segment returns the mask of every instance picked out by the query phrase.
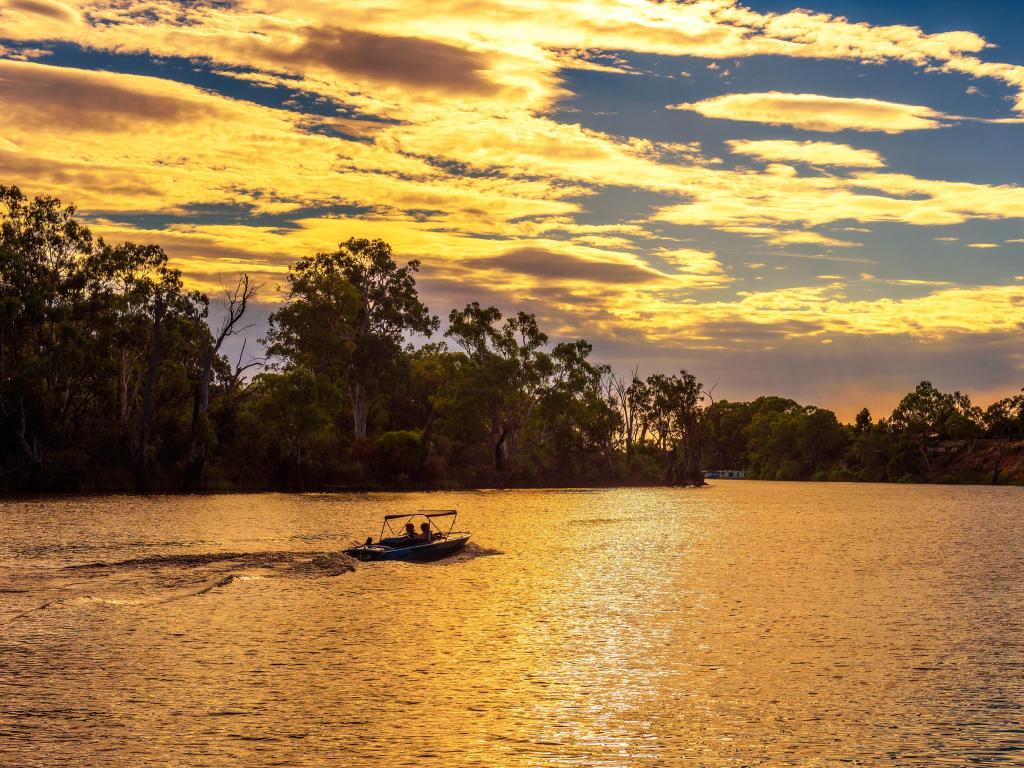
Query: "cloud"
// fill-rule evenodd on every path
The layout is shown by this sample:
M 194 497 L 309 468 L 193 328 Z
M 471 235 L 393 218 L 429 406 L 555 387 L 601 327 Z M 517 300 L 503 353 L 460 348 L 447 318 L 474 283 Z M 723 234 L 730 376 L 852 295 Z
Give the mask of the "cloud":
M 825 142 L 780 140 L 730 140 L 725 142 L 733 153 L 752 156 L 770 162 L 780 161 L 799 162 L 822 166 L 878 168 L 886 165 L 880 154 L 872 150 L 855 148 L 849 145 Z
M 956 55 L 948 58 L 942 66 L 942 71 L 966 73 L 974 77 L 987 77 L 999 80 L 1017 90 L 1014 108 L 1018 111 L 1024 111 L 1024 66 L 993 62 L 984 62 L 973 56 Z
M 659 252 L 661 258 L 677 267 L 678 271 L 660 271 L 634 256 L 614 252 L 557 250 L 549 245 L 521 247 L 490 256 L 459 261 L 457 267 L 479 271 L 490 276 L 497 272 L 528 278 L 528 284 L 535 288 L 545 284 L 564 284 L 585 288 L 585 293 L 619 292 L 623 286 L 639 287 L 656 290 L 717 286 L 730 280 L 721 274 L 721 265 L 712 253 L 687 249 Z
M 467 267 L 515 273 L 545 280 L 583 280 L 601 283 L 617 283 L 640 284 L 661 280 L 663 276 L 652 269 L 626 261 L 600 261 L 544 249 L 527 247 L 515 249 L 491 258 L 469 260 L 463 263 Z
M 455 93 L 496 92 L 497 86 L 486 78 L 487 59 L 483 54 L 441 42 L 411 36 L 387 36 L 363 31 L 329 27 L 309 27 L 302 31 L 300 45 L 284 51 L 272 44 L 265 47 L 262 52 L 266 58 L 302 72 L 322 68 L 336 74 L 350 75 L 375 81 L 391 82 L 418 89 L 434 89 Z
M 725 225 L 720 228 L 730 232 L 761 238 L 775 245 L 812 245 L 830 247 L 857 247 L 862 244 L 831 237 L 809 229 L 796 230 L 790 229 L 780 229 L 770 226 L 757 226 Z
M 927 280 L 919 279 L 892 279 L 884 281 L 890 284 L 899 285 L 926 286 L 947 286 L 953 284 L 948 281 Z
M 972 243 L 966 244 L 968 248 L 981 249 L 986 249 L 997 248 L 1001 245 L 997 243 L 980 243 Z
M 735 301 L 708 301 L 688 307 L 682 315 L 667 302 L 652 302 L 631 311 L 644 317 L 648 337 L 654 339 L 671 337 L 684 325 L 702 326 L 737 321 L 779 328 L 784 336 L 795 337 L 835 333 L 862 336 L 906 335 L 936 340 L 966 332 L 985 333 L 1018 332 L 1024 328 L 1024 286 L 1016 285 L 943 288 L 921 296 L 903 299 L 885 298 L 870 300 L 849 299 L 840 283 L 824 286 L 797 287 L 755 292 L 739 292 Z
M 538 7 L 513 0 L 488 0 L 472 3 L 461 0 L 438 0 L 428 3 L 380 3 L 369 0 L 351 0 L 345 3 L 345 28 L 374 36 L 419 40 L 467 50 L 487 50 L 490 80 L 519 88 L 536 103 L 557 98 L 559 85 L 552 75 L 565 51 L 578 51 L 577 61 L 612 51 L 729 60 L 766 55 L 805 59 L 834 59 L 877 64 L 891 61 L 1000 80 L 1024 94 L 1024 67 L 979 60 L 975 55 L 990 46 L 982 36 L 964 29 L 928 34 L 915 25 L 876 25 L 801 9 L 783 13 L 759 13 L 735 0 L 704 0 L 692 3 L 651 3 L 634 0 L 586 0 L 559 2 L 544 9 L 542 23 L 538 23 Z M 58 39 L 110 50 L 168 56 L 207 57 L 230 66 L 251 67 L 254 47 L 269 47 L 272 51 L 297 52 L 303 49 L 303 31 L 337 28 L 338 8 L 328 3 L 270 4 L 243 0 L 230 4 L 152 2 L 147 4 L 98 0 L 89 4 L 88 24 L 55 29 L 52 18 L 33 12 L 6 10 L 5 37 L 12 40 Z M 316 42 L 306 52 L 314 60 L 336 60 L 328 34 L 326 47 Z M 59 13 L 56 0 L 13 0 L 13 4 Z M 378 56 L 380 49 L 366 38 L 353 48 Z M 321 80 L 316 86 L 334 92 L 340 83 Z M 1024 95 L 1016 107 L 1024 112 Z
M 892 134 L 913 130 L 941 128 L 946 116 L 928 107 L 864 98 L 839 98 L 813 94 L 771 91 L 763 93 L 729 94 L 691 103 L 668 105 L 669 109 L 693 111 L 710 118 L 778 125 L 789 125 L 800 129 L 824 132 L 836 132 L 844 130 L 877 131 Z
M 995 219 L 1024 217 L 1024 188 L 1011 185 L 989 185 L 916 178 L 907 174 L 856 172 L 845 178 L 830 176 L 786 176 L 747 172 L 708 171 L 702 174 L 700 181 L 685 190 L 692 195 L 689 202 L 664 206 L 652 215 L 653 219 L 681 225 L 706 225 L 741 232 L 753 227 L 780 228 L 791 223 L 810 227 L 848 220 L 863 222 L 889 221 L 912 225 L 941 225 L 958 224 L 971 219 Z
M 68 23 L 77 23 L 81 20 L 78 12 L 70 6 L 55 0 L 6 0 L 4 8 L 36 16 L 40 16 L 52 21 Z
M 830 237 L 811 230 L 783 230 L 774 232 L 766 239 L 771 243 L 779 245 L 810 245 L 830 247 L 857 247 L 862 244 Z
M 972 57 L 988 45 L 969 31 L 926 34 L 916 26 L 875 25 L 804 11 L 759 13 L 729 0 L 652 4 L 635 0 L 555 3 L 537 24 L 537 7 L 513 0 L 438 0 L 430 3 L 345 2 L 342 17 L 336 4 L 90 2 L 87 14 L 66 13 L 48 0 L 16 0 L 0 12 L 6 45 L 23 48 L 43 39 L 105 52 L 191 60 L 235 81 L 227 90 L 235 99 L 168 79 L 0 62 L 0 165 L 5 181 L 21 184 L 27 193 L 58 193 L 96 220 L 96 231 L 115 237 L 161 242 L 195 287 L 216 288 L 218 274 L 250 269 L 272 289 L 296 257 L 354 236 L 384 237 L 402 258 L 422 257 L 424 298 L 439 311 L 454 297 L 484 299 L 540 312 L 547 329 L 607 342 L 627 340 L 630 355 L 812 343 L 819 350 L 825 333 L 843 350 L 844 340 L 952 338 L 954 333 L 1018 333 L 993 327 L 985 308 L 1020 317 L 1020 296 L 1002 286 L 976 286 L 973 294 L 950 293 L 940 279 L 898 287 L 881 280 L 857 287 L 873 294 L 936 289 L 934 298 L 848 297 L 843 286 L 801 286 L 808 260 L 840 264 L 876 264 L 873 250 L 835 256 L 827 250 L 860 247 L 836 234 L 887 221 L 911 227 L 1024 217 L 1024 188 L 885 172 L 885 160 L 875 151 L 840 142 L 744 139 L 741 134 L 727 145 L 747 160 L 732 168 L 697 145 L 646 139 L 642 120 L 630 123 L 624 109 L 613 123 L 619 133 L 595 130 L 563 70 L 587 66 L 612 78 L 649 76 L 631 68 L 635 55 L 702 57 L 732 69 L 734 60 L 758 55 L 861 63 L 903 62 L 923 70 L 994 79 L 1024 91 L 1014 65 L 991 64 Z M 821 131 L 858 130 L 893 133 L 937 127 L 953 119 L 928 107 L 812 94 L 731 94 L 686 106 L 708 113 Z M 739 282 L 730 273 L 739 264 L 771 264 L 766 283 Z M 244 99 L 261 85 L 261 94 L 295 94 L 276 109 Z M 618 194 L 643 202 L 633 208 L 607 205 Z M 734 286 L 774 285 L 772 290 L 733 294 Z M 230 210 L 220 223 L 210 223 L 209 210 Z M 962 90 L 962 78 L 935 73 Z M 584 110 L 571 118 L 559 106 Z
M 104 72 L 94 72 L 25 62 L 0 60 L 0 97 L 7 110 L 16 111 L 20 122 L 30 124 L 39 129 L 46 129 L 55 124 L 72 124 L 77 130 L 114 131 L 141 124 L 173 122 L 200 117 L 211 109 L 211 104 L 195 97 L 193 89 L 153 78 L 139 78 L 129 81 L 122 76 Z
M 715 252 L 691 248 L 673 248 L 671 249 L 660 249 L 654 253 L 663 260 L 676 267 L 679 272 L 697 275 L 718 275 L 722 273 L 722 264 Z

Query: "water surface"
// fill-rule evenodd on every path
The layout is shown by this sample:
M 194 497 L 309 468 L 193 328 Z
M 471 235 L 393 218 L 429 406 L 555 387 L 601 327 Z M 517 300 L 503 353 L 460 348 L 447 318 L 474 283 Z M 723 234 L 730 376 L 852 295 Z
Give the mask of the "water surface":
M 685 490 L 654 489 L 403 494 L 46 499 L 0 503 L 0 764 L 23 766 L 275 765 L 654 766 L 1024 765 L 1024 490 L 1015 488 L 764 483 L 743 481 Z M 385 512 L 456 506 L 475 543 L 465 555 L 435 564 L 353 564 L 338 551 L 376 531 Z

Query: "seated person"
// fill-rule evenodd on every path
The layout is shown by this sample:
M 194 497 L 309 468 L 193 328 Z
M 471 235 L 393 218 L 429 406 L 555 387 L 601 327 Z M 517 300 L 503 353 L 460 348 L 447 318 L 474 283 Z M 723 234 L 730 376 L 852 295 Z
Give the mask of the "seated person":
M 405 537 L 411 540 L 416 540 L 420 538 L 416 532 L 414 524 L 411 522 L 407 522 L 405 525 Z
M 446 535 L 439 530 L 433 531 L 428 523 L 426 522 L 421 525 L 421 538 L 422 538 L 429 542 L 433 541 L 446 539 Z

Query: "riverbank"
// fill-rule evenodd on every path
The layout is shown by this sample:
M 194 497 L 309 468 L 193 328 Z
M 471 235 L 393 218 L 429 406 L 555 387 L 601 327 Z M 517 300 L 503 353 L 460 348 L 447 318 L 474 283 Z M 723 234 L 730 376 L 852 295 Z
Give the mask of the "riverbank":
M 199 491 L 187 491 L 177 487 L 158 488 L 143 494 L 138 493 L 130 486 L 81 488 L 72 490 L 49 488 L 0 495 L 0 499 L 61 498 L 85 497 L 106 494 L 130 496 L 156 496 L 225 495 L 243 493 L 386 493 L 530 490 L 561 490 L 582 489 L 593 490 L 695 488 L 760 480 L 776 481 L 782 478 L 749 476 L 746 480 L 711 480 L 703 485 L 630 482 L 598 482 L 553 484 L 549 483 L 523 484 L 500 483 L 469 485 L 455 482 L 439 485 L 413 483 L 389 484 L 372 483 L 311 485 L 302 487 L 240 486 L 222 483 L 212 485 Z M 785 479 L 785 481 L 813 484 L 831 482 L 858 484 L 881 483 L 895 485 L 1024 486 L 1024 441 L 969 440 L 935 443 L 923 454 L 928 457 L 927 470 L 919 475 L 907 475 L 897 480 L 891 480 L 859 477 L 842 468 L 807 479 Z

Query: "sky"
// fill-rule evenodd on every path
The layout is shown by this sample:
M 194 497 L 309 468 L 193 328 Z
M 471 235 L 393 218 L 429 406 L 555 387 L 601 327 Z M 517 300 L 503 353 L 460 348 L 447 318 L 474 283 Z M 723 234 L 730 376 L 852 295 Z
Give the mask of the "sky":
M 268 0 L 227 2 L 0 0 L 0 182 L 74 203 L 97 236 L 161 244 L 192 286 L 216 294 L 242 270 L 262 283 L 251 339 L 259 337 L 292 261 L 354 237 L 384 238 L 400 260 L 421 259 L 420 296 L 440 317 L 472 300 L 534 313 L 553 340 L 588 338 L 598 359 L 624 372 L 692 371 L 721 398 L 744 399 L 771 392 L 832 409 L 848 420 L 864 405 L 883 416 L 920 380 L 968 392 L 982 405 L 1024 387 L 1024 6 L 1017 2 L 807 0 L 809 9 L 784 2 L 601 0 L 356 0 L 296 3 Z

